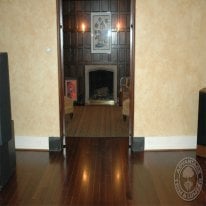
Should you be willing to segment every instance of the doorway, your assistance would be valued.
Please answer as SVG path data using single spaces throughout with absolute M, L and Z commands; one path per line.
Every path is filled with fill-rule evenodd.
M 99 0 L 95 1 L 75 0 L 61 0 L 60 6 L 62 9 L 62 19 L 61 19 L 63 28 L 62 33 L 62 44 L 61 48 L 62 52 L 62 76 L 61 74 L 62 81 L 61 86 L 64 91 L 64 81 L 67 79 L 76 79 L 78 85 L 77 89 L 78 96 L 77 100 L 74 102 L 75 108 L 78 107 L 78 112 L 74 113 L 74 119 L 68 119 L 69 123 L 67 121 L 63 123 L 64 127 L 63 130 L 66 131 L 68 125 L 78 119 L 75 115 L 82 114 L 80 107 L 88 106 L 85 101 L 86 90 L 85 83 L 85 67 L 88 65 L 115 65 L 117 68 L 117 82 L 115 94 L 116 98 L 116 106 L 119 106 L 121 85 L 120 84 L 120 79 L 126 77 L 131 77 L 132 57 L 131 52 L 134 48 L 131 48 L 132 43 L 131 34 L 131 26 L 132 18 L 131 5 L 134 1 L 122 0 Z M 108 12 L 111 14 L 111 53 L 91 53 L 91 26 L 91 13 Z M 124 124 L 128 124 L 128 136 L 133 134 L 133 115 L 130 116 Z M 131 83 L 130 98 L 131 100 L 130 107 L 131 115 L 133 112 L 133 93 L 132 89 L 133 80 L 131 78 Z M 88 108 L 97 109 L 97 114 L 100 107 L 98 105 Z M 64 120 L 64 117 L 60 118 Z M 125 137 L 125 134 L 121 135 Z M 119 118 L 123 121 L 121 117 Z

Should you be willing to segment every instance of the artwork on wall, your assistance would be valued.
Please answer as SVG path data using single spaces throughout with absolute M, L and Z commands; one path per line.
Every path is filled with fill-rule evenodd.
M 65 80 L 65 95 L 70 98 L 74 101 L 77 101 L 77 80 L 75 79 L 67 79 L 69 80 Z
M 91 14 L 91 52 L 94 53 L 111 53 L 111 13 L 109 12 L 94 12 L 92 13 Z

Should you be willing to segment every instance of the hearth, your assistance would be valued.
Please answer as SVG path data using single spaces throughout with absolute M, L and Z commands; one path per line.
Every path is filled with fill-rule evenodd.
M 86 65 L 85 68 L 85 103 L 88 104 L 116 104 L 117 100 L 117 66 L 115 65 Z

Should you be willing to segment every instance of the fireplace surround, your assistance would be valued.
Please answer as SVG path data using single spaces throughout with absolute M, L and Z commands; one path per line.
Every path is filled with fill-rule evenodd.
M 117 102 L 117 65 L 85 65 L 85 104 L 116 104 Z M 90 78 L 90 72 L 94 72 L 95 71 L 108 71 L 113 73 L 113 80 L 112 84 L 113 84 L 112 92 L 112 96 L 108 99 L 101 98 L 97 99 L 92 98 L 90 93 L 91 91 L 91 87 L 90 89 L 91 83 Z M 103 87 L 98 89 L 98 91 L 103 93 L 104 94 L 106 92 L 107 88 L 104 84 Z M 110 87 L 109 85 L 108 87 Z

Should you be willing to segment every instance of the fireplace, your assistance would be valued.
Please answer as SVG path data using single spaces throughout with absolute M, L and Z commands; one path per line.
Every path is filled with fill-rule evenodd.
M 85 65 L 85 104 L 116 104 L 117 102 L 117 66 L 115 65 Z

